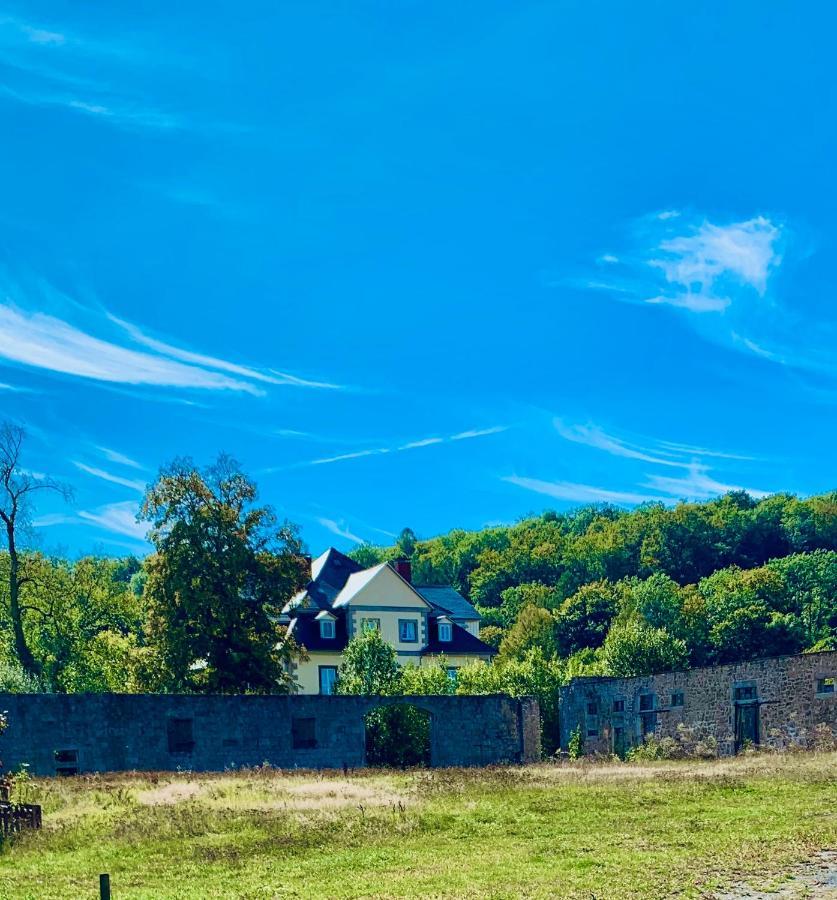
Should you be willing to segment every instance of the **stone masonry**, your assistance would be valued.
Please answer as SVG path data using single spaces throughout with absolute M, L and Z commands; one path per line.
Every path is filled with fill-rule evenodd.
M 384 704 L 408 703 L 427 711 L 431 718 L 431 764 L 435 766 L 475 766 L 536 761 L 540 756 L 539 711 L 537 701 L 504 696 L 430 696 L 399 698 L 340 696 L 226 696 L 79 694 L 0 694 L 0 711 L 8 712 L 9 728 L 0 738 L 0 759 L 8 772 L 28 763 L 31 773 L 39 776 L 129 770 L 167 770 L 220 771 L 227 768 L 268 764 L 276 767 L 327 768 L 365 766 L 365 713 Z
M 643 741 L 648 733 L 660 738 L 682 736 L 686 728 L 693 738 L 707 737 L 716 740 L 719 754 L 729 756 L 749 744 L 775 747 L 810 746 L 818 735 L 837 734 L 837 651 L 759 659 L 735 664 L 631 678 L 576 677 L 560 694 L 561 749 L 567 750 L 573 729 L 580 728 L 585 753 L 620 754 Z

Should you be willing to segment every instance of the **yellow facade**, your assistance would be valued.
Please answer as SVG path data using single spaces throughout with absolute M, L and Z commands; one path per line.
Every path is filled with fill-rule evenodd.
M 307 661 L 298 661 L 293 673 L 296 685 L 296 692 L 302 694 L 316 694 L 320 693 L 319 674 L 319 666 L 330 666 L 339 667 L 342 660 L 342 654 L 338 652 L 318 652 L 309 652 Z

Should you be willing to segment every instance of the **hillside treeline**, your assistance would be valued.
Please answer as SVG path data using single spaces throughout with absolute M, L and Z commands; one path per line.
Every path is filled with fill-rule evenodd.
M 483 617 L 483 636 L 506 656 L 519 657 L 536 646 L 546 655 L 577 662 L 571 669 L 612 674 L 633 674 L 676 666 L 730 662 L 755 656 L 835 648 L 837 626 L 837 492 L 805 499 L 782 493 L 758 500 L 741 491 L 702 503 L 650 504 L 628 511 L 610 506 L 588 506 L 566 513 L 547 512 L 511 526 L 472 531 L 457 530 L 429 540 L 420 540 L 407 528 L 392 547 L 361 546 L 353 555 L 365 563 L 401 556 L 411 558 L 415 583 L 452 583 L 477 606 Z

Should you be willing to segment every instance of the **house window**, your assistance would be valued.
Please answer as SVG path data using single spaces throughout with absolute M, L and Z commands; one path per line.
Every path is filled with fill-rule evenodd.
M 612 711 L 615 713 L 624 713 L 624 699 L 614 699 L 613 702 Z
M 452 684 L 456 684 L 458 676 L 458 667 L 446 667 L 446 673 L 447 677 Z
M 337 666 L 319 666 L 319 691 L 321 695 L 330 695 L 334 694 L 337 677 Z
M 292 741 L 293 749 L 312 749 L 317 747 L 315 723 L 317 721 L 312 717 L 305 717 L 303 718 L 292 718 Z
M 399 638 L 402 643 L 413 643 L 417 642 L 417 621 L 413 619 L 406 620 L 402 619 L 399 622 Z
M 451 623 L 440 622 L 438 626 L 438 634 L 440 642 L 448 642 L 452 641 L 452 627 Z
M 816 686 L 816 693 L 818 696 L 835 695 L 835 681 L 837 681 L 834 677 L 825 677 L 817 679 Z
M 587 703 L 587 715 L 592 716 L 598 716 L 598 705 L 596 701 L 592 701 Z
M 597 727 L 592 728 L 588 728 L 586 734 L 588 738 L 594 738 L 599 736 L 599 731 Z
M 361 618 L 360 623 L 360 628 L 361 632 L 376 631 L 380 632 L 380 618 Z
M 674 691 L 671 696 L 671 707 L 680 707 L 684 706 L 684 691 Z
M 734 699 L 737 701 L 744 701 L 756 699 L 756 689 L 754 685 L 743 685 L 735 688 Z
M 320 636 L 324 639 L 333 639 L 335 636 L 335 621 L 325 618 L 320 621 Z
M 639 700 L 639 708 L 640 712 L 646 712 L 654 710 L 654 694 L 641 694 Z
M 193 726 L 193 719 L 189 718 L 173 718 L 168 720 L 167 727 L 168 747 L 169 753 L 176 754 L 191 754 L 194 747 Z

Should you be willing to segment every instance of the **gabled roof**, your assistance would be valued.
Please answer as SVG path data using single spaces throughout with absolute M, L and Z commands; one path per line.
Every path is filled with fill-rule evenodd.
M 333 608 L 339 608 L 348 605 L 355 596 L 364 588 L 383 573 L 388 572 L 390 577 L 394 577 L 400 581 L 415 595 L 417 600 L 429 606 L 429 602 L 408 582 L 401 577 L 392 567 L 389 563 L 382 563 L 371 568 L 356 572 L 350 575 L 344 587 L 333 602 Z M 385 573 L 384 577 L 388 577 Z
M 349 557 L 332 547 L 327 550 L 313 561 L 311 567 L 312 580 L 320 585 L 328 585 L 338 591 L 344 587 L 349 576 L 354 573 L 362 570 L 361 566 Z
M 486 656 L 496 656 L 496 650 L 476 637 L 461 626 L 454 623 L 452 625 L 452 641 L 440 641 L 438 637 L 438 626 L 437 617 L 428 617 L 428 642 L 426 647 L 422 650 L 422 654 L 472 654 Z
M 473 605 L 466 600 L 462 595 L 451 586 L 416 586 L 415 590 L 436 609 L 450 613 L 455 619 L 474 620 L 480 620 L 481 617 Z

